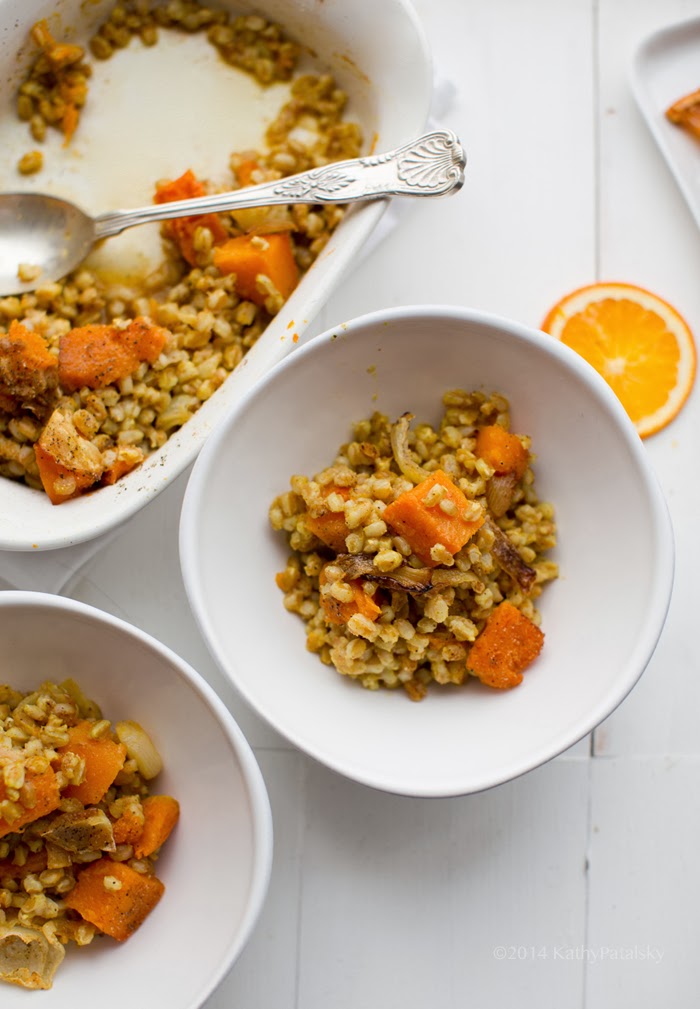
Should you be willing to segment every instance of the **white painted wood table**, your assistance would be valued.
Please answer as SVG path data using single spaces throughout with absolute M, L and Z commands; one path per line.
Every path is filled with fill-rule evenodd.
M 700 395 L 695 394 L 674 424 L 645 443 L 669 501 L 677 540 L 676 584 L 668 621 L 653 660 L 633 693 L 595 734 L 546 766 L 484 794 L 459 799 L 417 800 L 388 796 L 345 781 L 297 752 L 242 706 L 212 662 L 189 614 L 176 553 L 183 478 L 131 522 L 86 565 L 65 591 L 145 628 L 191 661 L 227 702 L 254 747 L 270 791 L 276 834 L 274 867 L 268 901 L 251 943 L 206 1009 L 498 1009 L 515 1002 L 525 1009 L 643 1009 L 660 1006 L 693 1009 L 700 1004 L 700 858 L 700 692 L 697 598 L 693 572 L 698 566 L 698 442 Z M 408 303 L 454 303 L 486 309 L 537 327 L 551 304 L 570 289 L 600 279 L 626 280 L 652 289 L 676 305 L 700 335 L 700 234 L 633 99 L 628 75 L 635 48 L 652 30 L 700 14 L 697 0 L 415 0 L 433 51 L 436 76 L 455 91 L 440 120 L 461 136 L 469 157 L 466 186 L 458 198 L 401 208 L 397 228 L 356 267 L 313 325 L 313 333 L 369 310 Z

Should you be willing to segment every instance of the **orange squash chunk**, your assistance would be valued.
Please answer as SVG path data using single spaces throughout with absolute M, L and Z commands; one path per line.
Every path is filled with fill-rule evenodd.
M 138 859 L 152 854 L 160 848 L 166 841 L 179 819 L 180 809 L 178 801 L 169 795 L 154 795 L 144 799 L 142 804 L 145 819 L 142 832 L 135 845 L 134 852 Z
M 168 335 L 166 330 L 153 324 L 143 317 L 138 317 L 121 330 L 117 326 L 93 324 L 75 328 L 59 338 L 59 382 L 65 392 L 72 392 L 84 387 L 100 389 L 110 385 L 132 374 L 142 362 L 153 363 L 163 350 Z
M 16 320 L 12 320 L 7 334 L 0 334 L 0 408 L 12 413 L 18 407 L 32 408 L 35 403 L 43 407 L 49 402 L 56 388 L 58 375 L 58 363 L 56 357 L 50 353 L 42 337 Z
M 666 111 L 667 118 L 674 124 L 679 126 L 695 137 L 700 140 L 700 89 L 682 97 L 672 104 Z
M 65 107 L 61 122 L 61 128 L 65 137 L 64 146 L 68 145 L 78 125 L 80 112 L 74 104 L 68 103 Z
M 517 436 L 507 431 L 501 425 L 490 425 L 481 428 L 477 435 L 475 452 L 478 457 L 484 459 L 494 470 L 497 474 L 514 473 L 518 480 L 522 477 L 527 467 L 529 459 L 529 454 Z
M 222 274 L 234 273 L 236 277 L 236 290 L 241 298 L 263 305 L 269 294 L 258 286 L 259 275 L 267 276 L 284 300 L 290 295 L 299 281 L 299 272 L 289 234 L 285 232 L 254 236 L 244 235 L 232 238 L 215 248 L 213 254 L 213 263 Z
M 64 796 L 78 799 L 85 805 L 93 805 L 100 802 L 126 761 L 126 746 L 107 737 L 91 738 L 89 734 L 92 724 L 85 720 L 69 730 L 69 742 L 56 750 L 60 755 L 67 752 L 74 753 L 85 760 L 85 777 L 79 785 L 68 785 L 63 791 Z
M 35 447 L 35 457 L 43 487 L 49 498 L 54 505 L 63 503 L 78 496 L 95 484 L 100 476 L 88 471 L 82 471 L 76 468 L 70 469 L 43 446 L 41 442 L 36 442 Z M 57 488 L 69 485 L 73 488 L 63 493 Z
M 24 368 L 48 370 L 57 368 L 57 361 L 55 356 L 51 354 L 43 338 L 23 324 L 14 319 L 10 323 L 8 334 L 0 339 L 21 348 L 21 355 Z
M 144 457 L 142 452 L 134 451 L 134 446 L 117 446 L 114 461 L 106 467 L 102 475 L 101 482 L 104 485 L 112 485 L 123 476 L 138 466 L 142 462 Z
M 42 484 L 52 504 L 60 504 L 77 496 L 93 486 L 101 477 L 103 470 L 102 456 L 98 448 L 78 433 L 69 414 L 57 409 L 52 413 L 34 448 L 36 460 Z
M 414 554 L 427 566 L 436 566 L 439 562 L 432 558 L 431 549 L 440 543 L 453 555 L 463 547 L 484 522 L 483 516 L 473 519 L 464 519 L 464 513 L 473 507 L 463 493 L 442 470 L 438 470 L 421 483 L 401 495 L 384 510 L 383 519 L 408 542 Z M 442 507 L 440 501 L 426 505 L 425 499 L 437 484 L 445 490 L 441 501 L 451 502 L 454 507 L 452 515 Z
M 354 580 L 345 582 L 352 590 L 353 596 L 352 600 L 342 601 L 329 594 L 322 593 L 320 597 L 321 607 L 327 622 L 333 624 L 344 625 L 355 615 L 360 614 L 374 622 L 381 614 L 381 609 L 372 597 L 364 591 L 361 580 Z M 321 571 L 319 577 L 319 583 L 322 587 L 327 581 L 324 567 Z
M 243 159 L 237 166 L 235 170 L 237 181 L 242 188 L 253 184 L 252 176 L 253 172 L 259 170 L 259 164 L 253 159 Z
M 472 646 L 467 659 L 467 666 L 484 684 L 497 689 L 506 689 L 519 685 L 523 678 L 522 673 L 539 655 L 544 642 L 544 634 L 538 627 L 509 602 L 503 601 L 490 615 L 483 630 Z
M 142 923 L 161 898 L 165 888 L 157 877 L 137 872 L 124 862 L 117 862 L 107 858 L 101 858 L 86 866 L 79 873 L 76 885 L 64 898 L 66 906 L 78 912 L 85 920 L 90 922 L 103 932 L 119 941 L 123 941 L 130 937 Z M 116 890 L 104 884 L 107 877 L 119 882 L 122 886 Z
M 31 807 L 27 807 L 20 817 L 10 822 L 0 818 L 0 837 L 19 830 L 26 825 L 50 813 L 59 807 L 60 795 L 56 775 L 51 767 L 40 774 L 27 773 L 25 777 L 25 784 L 30 786 L 33 793 L 34 803 Z M 8 799 L 6 786 L 0 779 L 0 800 Z
M 197 257 L 194 240 L 197 227 L 206 227 L 211 232 L 214 245 L 224 241 L 228 235 L 217 213 L 206 213 L 171 220 L 163 222 L 163 233 L 176 243 L 182 256 L 189 265 L 197 266 Z M 162 183 L 157 186 L 154 202 L 159 204 L 204 196 L 206 192 L 204 187 L 191 170 L 187 171 L 177 179 L 170 182 Z
M 132 809 L 128 808 L 112 824 L 114 840 L 116 844 L 127 844 L 134 845 L 141 836 L 144 827 L 144 823 L 138 815 Z
M 346 553 L 346 545 L 345 540 L 350 532 L 343 512 L 333 512 L 329 510 L 315 517 L 307 514 L 306 523 L 308 529 L 336 553 Z M 333 493 L 339 494 L 346 501 L 349 497 L 349 488 L 331 485 L 324 491 L 324 498 Z

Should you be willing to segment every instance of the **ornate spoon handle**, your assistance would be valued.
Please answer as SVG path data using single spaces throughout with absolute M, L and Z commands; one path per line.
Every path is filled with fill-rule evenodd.
M 276 181 L 197 198 L 102 214 L 95 218 L 95 235 L 98 239 L 117 234 L 129 227 L 149 222 L 212 212 L 280 204 L 301 203 L 307 204 L 360 202 L 395 196 L 442 196 L 456 192 L 463 186 L 466 157 L 457 136 L 449 130 L 438 130 L 426 134 L 414 141 L 387 153 L 338 162 Z

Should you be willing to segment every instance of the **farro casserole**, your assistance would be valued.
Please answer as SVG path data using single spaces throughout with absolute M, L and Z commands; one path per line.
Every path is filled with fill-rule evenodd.
M 39 285 L 33 293 L 0 299 L 0 474 L 46 492 L 55 505 L 105 484 L 114 483 L 167 441 L 223 383 L 251 348 L 323 248 L 345 212 L 342 207 L 297 205 L 181 219 L 163 225 L 164 261 L 158 269 L 136 282 L 120 283 L 84 265 L 59 283 Z M 291 96 L 266 131 L 266 150 L 233 152 L 228 189 L 265 181 L 359 154 L 362 140 L 358 125 L 343 120 L 346 97 L 329 74 L 297 74 L 300 47 L 261 16 L 237 17 L 184 0 L 154 6 L 135 0 L 118 4 L 90 43 L 92 58 L 106 60 L 137 37 L 147 46 L 156 44 L 159 30 L 203 31 L 225 61 L 254 76 L 261 84 L 291 79 Z M 58 128 L 70 143 L 89 93 L 90 63 L 82 47 L 55 41 L 45 22 L 38 22 L 32 33 L 40 52 L 18 94 L 17 111 L 39 143 L 49 128 Z M 204 194 L 213 187 L 183 165 L 174 167 L 177 178 L 154 181 L 154 198 L 161 202 Z M 31 263 L 21 268 L 30 276 Z
M 168 795 L 149 795 L 150 783 L 159 773 L 163 762 L 146 732 L 136 722 L 120 721 L 113 725 L 71 679 L 58 684 L 46 681 L 34 692 L 23 694 L 6 685 L 0 686 L 0 979 L 26 988 L 49 989 L 69 941 L 83 947 L 102 934 L 123 942 L 137 929 L 163 895 L 164 887 L 154 872 L 160 848 L 178 821 L 178 801 Z
M 509 403 L 503 395 L 454 389 L 443 395 L 444 413 L 437 428 L 421 422 L 411 431 L 412 414 L 406 413 L 394 423 L 378 412 L 354 425 L 352 440 L 341 446 L 333 463 L 311 478 L 299 474 L 291 477 L 291 490 L 275 499 L 269 511 L 272 528 L 284 532 L 293 551 L 277 580 L 287 609 L 300 615 L 306 625 L 307 648 L 338 671 L 370 689 L 402 687 L 412 700 L 422 700 L 430 683 L 461 685 L 473 676 L 492 688 L 516 687 L 544 644 L 536 602 L 545 584 L 558 576 L 557 564 L 545 556 L 557 543 L 553 505 L 540 501 L 535 488 L 529 437 L 510 432 Z

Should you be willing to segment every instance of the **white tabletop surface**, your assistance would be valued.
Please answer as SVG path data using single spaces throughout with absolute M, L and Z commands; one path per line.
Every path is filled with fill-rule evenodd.
M 299 753 L 251 714 L 229 688 L 206 651 L 189 611 L 179 570 L 176 537 L 185 476 L 97 551 L 62 591 L 132 621 L 172 647 L 199 669 L 230 707 L 255 750 L 269 789 L 275 825 L 275 862 L 267 903 L 250 945 L 205 1007 L 212 1009 L 489 1009 L 517 1002 L 523 1009 L 643 1009 L 661 1006 L 695 1009 L 699 999 L 700 688 L 696 589 L 699 394 L 697 390 L 674 424 L 644 443 L 669 501 L 677 543 L 676 583 L 668 621 L 653 659 L 631 696 L 592 736 L 537 771 L 481 795 L 445 800 L 398 798 L 344 780 Z M 418 0 L 414 2 L 432 47 L 436 77 L 455 89 L 439 120 L 459 134 L 468 153 L 467 182 L 459 196 L 432 204 L 402 205 L 396 228 L 352 271 L 314 324 L 312 333 L 376 308 L 413 303 L 453 303 L 485 309 L 537 327 L 553 302 L 576 286 L 603 279 L 622 280 L 648 287 L 674 304 L 700 336 L 700 234 L 632 96 L 629 75 L 633 53 L 651 31 L 700 14 L 697 0 Z M 56 589 L 65 579 L 38 560 L 15 558 L 0 570 L 0 577 L 23 587 Z

